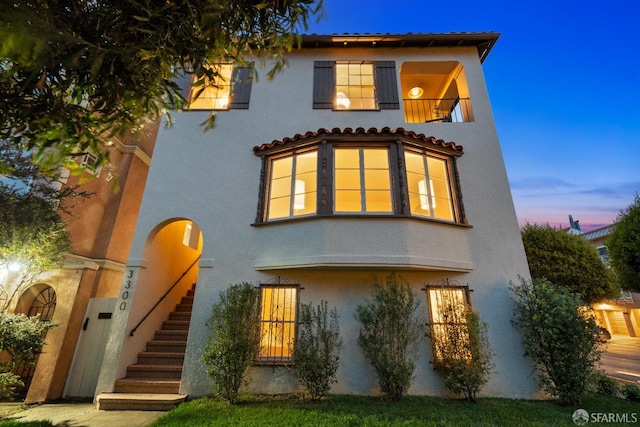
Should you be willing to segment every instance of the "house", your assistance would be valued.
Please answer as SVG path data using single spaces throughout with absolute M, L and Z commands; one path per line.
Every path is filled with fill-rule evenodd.
M 377 394 L 376 376 L 356 344 L 359 326 L 354 317 L 355 307 L 371 297 L 375 282 L 394 272 L 407 280 L 421 300 L 420 312 L 433 323 L 439 322 L 437 308 L 432 302 L 446 289 L 468 300 L 488 324 L 496 370 L 483 393 L 493 396 L 532 398 L 537 389 L 516 328 L 511 325 L 512 305 L 509 283 L 529 274 L 481 65 L 499 38 L 499 33 L 471 33 L 376 35 L 303 35 L 301 48 L 288 54 L 288 67 L 271 82 L 263 68 L 219 63 L 217 87 L 205 90 L 185 111 L 172 113 L 174 125 L 158 130 L 152 162 L 107 341 L 95 395 L 99 408 L 159 408 L 185 398 L 211 394 L 213 387 L 200 358 L 209 333 L 205 324 L 220 293 L 234 283 L 251 282 L 262 291 L 263 350 L 251 372 L 247 392 L 282 393 L 299 390 L 287 367 L 295 341 L 297 304 L 324 301 L 338 310 L 343 345 L 335 393 Z M 434 351 L 428 338 L 420 342 L 412 394 L 444 395 L 443 383 L 430 364 Z M 205 133 L 201 126 L 213 109 L 217 116 L 215 129 Z
M 49 331 L 46 338 L 47 343 L 34 368 L 19 371 L 27 387 L 25 402 L 30 403 L 56 400 L 62 397 L 93 397 L 110 328 L 123 277 L 155 140 L 158 124 L 148 126 L 145 132 L 137 132 L 121 139 L 113 139 L 110 151 L 111 164 L 109 168 L 95 167 L 96 158 L 88 153 L 78 161 L 87 169 L 82 175 L 72 175 L 63 170 L 63 181 L 70 186 L 81 184 L 80 190 L 92 193 L 91 197 L 75 204 L 70 214 L 64 215 L 72 245 L 72 253 L 67 255 L 62 268 L 44 272 L 20 295 L 11 311 L 56 322 L 58 326 Z
M 617 300 L 594 304 L 594 309 L 600 324 L 608 330 L 611 334 L 616 335 L 636 337 L 640 335 L 640 294 L 633 292 L 623 292 Z M 588 241 L 597 250 L 601 260 L 605 263 L 609 263 L 606 241 L 613 231 L 613 224 L 602 227 L 586 232 L 582 232 L 579 225 L 570 215 L 570 227 L 568 232 L 579 235 Z

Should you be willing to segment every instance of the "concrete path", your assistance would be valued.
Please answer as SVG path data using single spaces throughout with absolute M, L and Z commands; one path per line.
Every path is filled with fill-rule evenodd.
M 19 404 L 1 404 L 0 413 L 7 419 L 13 419 L 21 422 L 30 421 L 48 420 L 57 426 L 74 427 L 144 427 L 148 426 L 161 416 L 167 413 L 166 411 L 98 411 L 93 403 L 63 403 L 52 403 L 35 406 L 23 411 L 13 413 L 11 405 L 13 405 L 13 410 L 19 409 Z

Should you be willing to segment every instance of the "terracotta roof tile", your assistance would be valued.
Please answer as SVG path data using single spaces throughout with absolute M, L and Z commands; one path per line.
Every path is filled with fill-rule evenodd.
M 403 128 L 392 129 L 388 127 L 384 127 L 380 129 L 372 128 L 365 130 L 362 126 L 355 129 L 349 128 L 342 129 L 336 128 L 329 130 L 321 128 L 314 132 L 310 131 L 303 134 L 297 134 L 292 137 L 287 137 L 280 140 L 275 140 L 270 143 L 256 146 L 252 149 L 257 156 L 262 152 L 280 147 L 284 147 L 308 140 L 315 139 L 329 138 L 335 136 L 353 135 L 374 136 L 385 136 L 389 137 L 394 136 L 398 136 L 412 139 L 424 143 L 438 146 L 449 149 L 459 154 L 463 154 L 463 147 L 453 142 L 446 142 L 440 139 L 422 134 L 418 134 L 413 131 L 408 131 Z

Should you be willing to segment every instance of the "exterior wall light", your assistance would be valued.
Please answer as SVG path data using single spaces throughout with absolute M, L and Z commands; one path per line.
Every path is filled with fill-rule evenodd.
M 409 98 L 414 99 L 420 98 L 423 95 L 424 91 L 421 87 L 416 87 L 418 86 L 411 88 L 408 92 L 408 94 Z

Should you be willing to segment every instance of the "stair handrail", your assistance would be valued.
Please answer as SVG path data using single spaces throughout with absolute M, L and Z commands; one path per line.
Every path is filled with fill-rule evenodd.
M 135 332 L 140 326 L 157 307 L 167 296 L 173 289 L 176 286 L 201 258 L 200 254 L 192 263 L 173 284 L 160 298 L 156 303 L 146 314 L 130 332 L 128 336 L 134 336 Z

